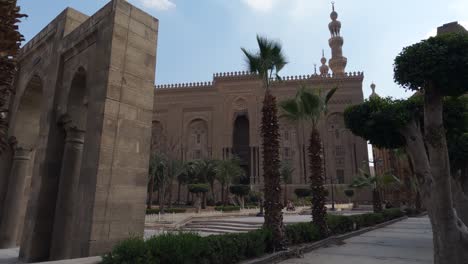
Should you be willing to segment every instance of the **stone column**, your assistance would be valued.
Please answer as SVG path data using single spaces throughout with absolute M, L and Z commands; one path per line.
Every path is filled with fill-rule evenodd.
M 80 130 L 75 127 L 66 128 L 66 139 L 59 182 L 59 187 L 56 204 L 52 241 L 50 256 L 51 260 L 58 260 L 72 258 L 72 245 L 75 240 L 72 236 L 74 225 L 74 217 L 76 217 L 77 197 L 77 192 L 79 181 L 84 141 L 84 131 Z
M 18 234 L 22 219 L 21 218 L 21 205 L 23 204 L 25 181 L 27 175 L 30 162 L 31 149 L 17 148 L 14 153 L 12 165 L 10 173 L 8 188 L 4 203 L 3 214 L 0 226 L 0 248 L 7 248 L 16 247 Z
M 6 195 L 8 188 L 8 184 L 11 168 L 13 156 L 13 154 L 15 146 L 14 138 L 10 138 L 10 146 L 8 146 L 0 156 L 0 226 L 3 215 L 4 203 Z

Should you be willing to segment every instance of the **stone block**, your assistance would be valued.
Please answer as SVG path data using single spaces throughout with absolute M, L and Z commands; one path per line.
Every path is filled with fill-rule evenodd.
M 143 79 L 147 81 L 153 81 L 155 77 L 155 56 L 131 46 L 127 46 L 125 62 L 125 72 L 127 72 Z
M 128 38 L 128 44 L 133 47 L 137 49 L 145 52 L 153 56 L 156 56 L 156 41 L 152 41 L 148 40 L 137 34 L 133 32 L 129 31 Z
M 120 119 L 137 120 L 138 114 L 138 110 L 135 106 L 131 106 L 127 104 L 124 103 L 120 103 L 119 118 Z
M 133 7 L 131 11 L 131 18 L 145 25 L 151 29 L 156 31 L 158 28 L 158 20 L 145 12 L 135 7 Z
M 120 26 L 124 28 L 128 28 L 129 27 L 129 23 L 130 19 L 129 14 L 127 14 L 121 10 L 116 10 L 114 19 L 115 25 L 116 26 Z
M 121 186 L 119 185 L 127 186 L 146 187 L 148 180 L 148 168 L 137 168 L 121 167 L 117 167 L 112 170 L 113 175 L 113 179 L 112 183 L 116 185 Z
M 105 105 L 104 113 L 106 117 L 111 118 L 116 118 L 118 117 L 120 104 L 118 101 L 107 99 Z
M 137 119 L 142 122 L 146 124 L 151 124 L 153 116 L 153 114 L 151 110 L 143 109 L 138 109 L 138 117 Z
M 121 98 L 122 103 L 127 103 L 127 104 L 135 106 L 142 109 L 151 110 L 153 109 L 153 99 L 150 95 L 152 91 L 153 86 L 149 84 L 145 84 L 145 85 L 141 87 L 140 86 L 138 90 L 127 86 L 122 89 Z
M 116 1 L 116 11 L 122 12 L 124 14 L 128 16 L 130 16 L 131 12 L 131 9 L 134 7 L 126 1 Z
M 129 30 L 133 32 L 150 41 L 156 42 L 155 41 L 157 38 L 157 31 L 151 28 L 132 18 L 130 20 L 129 26 Z

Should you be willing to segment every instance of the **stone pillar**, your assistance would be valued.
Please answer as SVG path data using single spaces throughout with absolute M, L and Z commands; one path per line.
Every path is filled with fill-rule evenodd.
M 7 147 L 4 151 L 0 156 L 0 226 L 1 224 L 1 220 L 3 216 L 4 202 L 8 188 L 8 184 L 10 173 L 12 162 L 14 146 L 14 143 L 10 143 L 11 146 Z
M 59 189 L 57 197 L 51 248 L 50 255 L 51 260 L 58 260 L 72 258 L 72 250 L 75 240 L 72 236 L 74 227 L 74 217 L 76 217 L 77 197 L 76 198 L 81 168 L 84 140 L 84 136 L 85 132 L 74 127 L 66 129 L 66 139 L 63 156 L 62 165 L 59 182 Z
M 9 248 L 17 246 L 17 239 L 22 219 L 21 218 L 21 212 L 20 208 L 23 203 L 25 179 L 27 175 L 30 162 L 31 149 L 17 148 L 14 153 L 12 165 L 10 173 L 8 188 L 4 203 L 3 214 L 0 226 L 0 248 Z

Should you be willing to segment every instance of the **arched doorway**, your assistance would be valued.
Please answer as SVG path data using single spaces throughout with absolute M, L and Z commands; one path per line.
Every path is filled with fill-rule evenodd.
M 0 225 L 0 248 L 14 247 L 19 244 L 23 227 L 25 213 L 30 191 L 30 186 L 33 169 L 35 152 L 38 143 L 40 131 L 41 112 L 43 100 L 43 86 L 42 81 L 39 76 L 34 75 L 28 83 L 20 99 L 17 110 L 14 116 L 12 131 L 12 135 L 16 138 L 17 143 L 14 150 L 12 164 L 9 175 L 7 193 L 5 198 L 3 211 L 8 213 L 3 214 Z
M 78 252 L 74 252 L 79 242 L 76 238 L 79 233 L 77 221 L 79 208 L 80 205 L 75 202 L 78 200 L 78 194 L 85 137 L 87 125 L 88 101 L 87 76 L 85 69 L 80 67 L 76 72 L 72 80 L 68 96 L 66 114 L 60 117 L 60 124 L 65 134 L 65 142 L 63 146 L 63 154 L 56 203 L 50 255 L 51 260 L 67 259 L 80 256 Z
M 233 146 L 232 150 L 233 154 L 239 158 L 241 163 L 241 167 L 245 170 L 246 174 L 245 178 L 241 180 L 241 184 L 250 184 L 250 170 L 251 166 L 250 153 L 250 129 L 249 120 L 246 114 L 238 114 L 234 122 L 233 141 Z

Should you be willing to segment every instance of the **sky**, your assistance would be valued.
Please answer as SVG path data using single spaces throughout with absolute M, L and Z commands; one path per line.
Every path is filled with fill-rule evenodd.
M 127 0 L 160 20 L 157 53 L 156 84 L 211 81 L 213 73 L 247 70 L 240 47 L 244 47 L 252 50 L 256 48 L 255 34 L 260 34 L 281 42 L 289 64 L 281 71 L 282 76 L 297 75 L 305 75 L 314 73 L 314 63 L 319 67 L 322 49 L 326 50 L 325 55 L 328 59 L 331 53 L 328 45 L 331 4 L 329 0 Z M 363 87 L 365 98 L 371 93 L 369 86 L 373 81 L 377 86 L 376 92 L 380 95 L 401 98 L 407 97 L 411 94 L 405 91 L 393 82 L 393 59 L 405 47 L 435 34 L 437 26 L 457 20 L 468 29 L 468 0 L 394 0 L 390 1 L 352 0 L 335 0 L 335 6 L 342 24 L 341 34 L 344 39 L 343 53 L 348 59 L 347 71 L 363 71 L 365 75 Z M 19 0 L 18 3 L 28 16 L 20 25 L 20 30 L 28 41 L 33 37 L 66 7 L 72 7 L 88 15 L 92 14 L 106 4 L 109 0 Z

